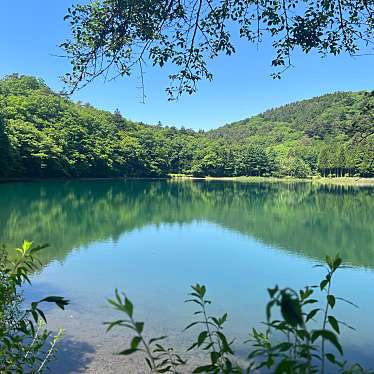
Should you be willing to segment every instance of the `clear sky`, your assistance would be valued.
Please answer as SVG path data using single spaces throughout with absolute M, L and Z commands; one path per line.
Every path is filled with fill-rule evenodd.
M 274 52 L 267 46 L 258 48 L 242 42 L 238 47 L 236 55 L 229 57 L 224 56 L 211 63 L 211 69 L 215 77 L 213 81 L 200 84 L 198 93 L 192 96 L 185 95 L 176 102 L 168 102 L 164 89 L 168 84 L 166 71 L 147 66 L 145 75 L 146 103 L 142 105 L 139 78 L 136 73 L 132 78 L 123 78 L 110 83 L 96 82 L 74 94 L 73 99 L 89 102 L 96 107 L 112 111 L 118 108 L 124 116 L 131 119 L 148 123 L 156 123 L 160 120 L 163 124 L 195 128 L 209 129 L 254 115 L 267 109 L 298 100 L 336 91 L 374 89 L 374 56 L 366 56 L 355 58 L 345 56 L 321 58 L 315 54 L 294 56 L 293 62 L 296 67 L 288 71 L 281 80 L 274 80 L 269 76 L 274 71 L 270 65 Z M 59 77 L 69 70 L 69 62 L 62 58 L 55 57 L 54 54 L 62 54 L 57 45 L 70 35 L 68 26 L 63 20 L 66 10 L 75 0 L 0 0 L 0 77 L 15 72 L 22 74 L 34 75 L 43 78 L 47 84 L 56 90 L 63 89 Z

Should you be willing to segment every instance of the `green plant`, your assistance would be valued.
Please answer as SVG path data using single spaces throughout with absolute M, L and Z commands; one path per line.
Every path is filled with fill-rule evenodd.
M 206 365 L 199 366 L 193 371 L 196 373 L 204 372 L 215 373 L 231 373 L 239 371 L 232 362 L 231 357 L 234 353 L 231 346 L 233 342 L 228 340 L 223 331 L 223 327 L 227 319 L 227 313 L 220 317 L 209 316 L 207 312 L 207 305 L 211 304 L 211 301 L 206 299 L 206 287 L 202 285 L 197 284 L 191 287 L 193 292 L 188 295 L 193 297 L 186 302 L 196 303 L 199 308 L 194 314 L 199 317 L 198 320 L 191 323 L 184 329 L 187 330 L 193 327 L 202 326 L 203 330 L 199 334 L 196 341 L 188 349 L 188 351 L 196 348 L 200 348 L 209 353 L 210 362 Z
M 211 301 L 206 298 L 206 287 L 198 284 L 192 287 L 191 297 L 187 302 L 198 304 L 198 309 L 194 314 L 198 318 L 187 326 L 186 330 L 197 327 L 202 327 L 195 341 L 187 350 L 199 349 L 207 353 L 207 362 L 191 369 L 192 373 L 249 373 L 263 371 L 277 373 L 292 373 L 305 374 L 334 372 L 343 373 L 367 373 L 358 363 L 351 366 L 344 358 L 344 353 L 339 337 L 342 327 L 354 328 L 332 315 L 338 301 L 354 304 L 332 293 L 333 278 L 338 269 L 345 268 L 339 255 L 333 258 L 326 256 L 326 265 L 316 265 L 326 268 L 326 274 L 318 286 L 308 286 L 298 291 L 288 288 L 281 289 L 277 286 L 268 290 L 270 299 L 266 307 L 266 329 L 262 332 L 253 328 L 249 339 L 245 343 L 251 343 L 248 359 L 244 365 L 239 360 L 232 348 L 233 340 L 227 339 L 223 327 L 228 318 L 226 313 L 220 317 L 209 316 L 207 308 Z M 121 298 L 116 290 L 116 299 L 109 301 L 116 309 L 126 314 L 128 319 L 108 323 L 108 331 L 116 326 L 124 327 L 136 332 L 128 349 L 119 353 L 123 355 L 129 355 L 139 351 L 143 352 L 151 373 L 177 373 L 180 365 L 188 362 L 176 354 L 176 365 L 172 365 L 173 360 L 164 355 L 160 357 L 157 353 L 169 352 L 157 343 L 157 349 L 152 350 L 152 344 L 159 340 L 165 340 L 165 336 L 147 341 L 143 338 L 144 323 L 133 320 L 133 305 L 125 295 Z
M 56 350 L 56 345 L 62 337 L 62 330 L 53 336 L 46 328 L 46 317 L 40 306 L 44 303 L 52 303 L 63 309 L 69 302 L 60 296 L 50 296 L 31 303 L 30 308 L 23 308 L 24 301 L 22 295 L 22 287 L 27 283 L 31 284 L 29 273 L 38 269 L 40 264 L 35 254 L 47 246 L 35 246 L 32 242 L 24 241 L 21 247 L 16 249 L 15 259 L 10 257 L 3 246 L 0 251 L 0 373 L 39 373 L 45 370 L 49 361 L 53 356 Z
M 288 288 L 282 289 L 276 287 L 268 290 L 270 298 L 267 308 L 267 329 L 265 333 L 261 333 L 253 329 L 252 336 L 255 349 L 250 353 L 249 358 L 256 358 L 259 362 L 253 366 L 257 369 L 264 367 L 274 368 L 275 372 L 326 373 L 326 360 L 344 371 L 347 363 L 338 359 L 336 354 L 343 358 L 343 349 L 339 340 L 340 329 L 342 325 L 352 328 L 331 314 L 336 304 L 336 300 L 344 300 L 333 295 L 331 291 L 333 277 L 335 273 L 341 266 L 341 260 L 337 255 L 334 259 L 326 256 L 326 275 L 318 286 L 308 286 L 298 292 Z M 273 307 L 279 307 L 281 319 L 271 319 Z M 317 299 L 314 294 L 317 288 L 324 294 L 322 300 Z M 316 325 L 316 321 L 321 321 L 321 328 L 311 328 Z M 278 336 L 277 343 L 272 343 L 272 336 Z M 327 344 L 334 348 L 335 352 L 328 351 Z
M 108 331 L 115 327 L 124 327 L 133 331 L 135 335 L 132 339 L 129 348 L 120 352 L 119 355 L 129 355 L 136 352 L 142 352 L 146 354 L 145 360 L 151 372 L 158 373 L 163 373 L 167 372 L 174 373 L 178 373 L 178 366 L 182 365 L 186 362 L 171 348 L 166 348 L 159 343 L 167 337 L 163 336 L 147 340 L 143 335 L 144 323 L 136 321 L 133 316 L 133 312 L 134 310 L 132 302 L 127 298 L 125 294 L 120 295 L 117 289 L 115 292 L 115 299 L 108 299 L 109 303 L 117 310 L 123 313 L 127 316 L 127 319 L 118 320 L 106 323 L 108 326 Z

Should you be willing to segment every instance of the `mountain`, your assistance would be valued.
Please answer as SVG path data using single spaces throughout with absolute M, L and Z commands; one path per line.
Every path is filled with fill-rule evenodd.
M 41 79 L 14 74 L 0 80 L 0 178 L 53 177 L 110 177 L 114 176 L 137 177 L 158 177 L 173 173 L 181 173 L 202 176 L 221 176 L 248 175 L 304 177 L 317 174 L 374 176 L 374 92 L 339 92 L 301 101 L 270 110 L 256 116 L 206 132 L 200 132 L 172 127 L 152 126 L 127 120 L 117 111 L 113 113 L 96 109 L 88 104 L 77 103 L 51 90 Z

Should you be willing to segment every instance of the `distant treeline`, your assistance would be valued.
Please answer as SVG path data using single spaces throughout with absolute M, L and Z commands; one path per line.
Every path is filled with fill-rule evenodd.
M 200 176 L 282 176 L 305 177 L 318 174 L 335 176 L 350 175 L 374 177 L 374 92 L 337 93 L 299 102 L 268 111 L 260 115 L 207 132 L 165 127 L 160 124 L 152 126 L 127 120 L 117 111 L 112 113 L 96 109 L 88 104 L 76 103 L 61 95 L 55 93 L 38 78 L 13 74 L 0 80 L 0 178 L 42 177 L 161 177 L 173 172 Z

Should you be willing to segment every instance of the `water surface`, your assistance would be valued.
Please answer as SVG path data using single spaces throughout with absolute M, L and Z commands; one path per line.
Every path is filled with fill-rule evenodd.
M 244 355 L 246 348 L 240 342 L 246 339 L 250 327 L 259 326 L 265 315 L 266 288 L 275 285 L 297 287 L 318 283 L 322 271 L 312 267 L 326 256 L 338 253 L 353 267 L 337 275 L 335 292 L 353 301 L 361 307 L 357 311 L 348 305 L 338 305 L 337 316 L 355 326 L 358 332 L 344 331 L 343 338 L 348 358 L 373 367 L 374 339 L 374 326 L 372 322 L 374 273 L 374 190 L 369 188 L 314 186 L 307 184 L 254 184 L 226 182 L 126 181 L 73 181 L 61 182 L 10 183 L 0 185 L 0 241 L 14 247 L 24 239 L 52 245 L 40 255 L 45 268 L 33 276 L 34 287 L 27 292 L 28 300 L 51 294 L 60 294 L 73 301 L 67 312 L 48 310 L 48 317 L 52 328 L 65 327 L 66 337 L 60 354 L 63 359 L 53 366 L 54 373 L 88 372 L 97 373 L 142 372 L 136 360 L 115 357 L 111 354 L 126 346 L 128 335 L 119 333 L 106 334 L 102 322 L 116 317 L 105 301 L 116 287 L 125 291 L 135 303 L 137 317 L 146 321 L 146 328 L 150 335 L 168 334 L 171 343 L 183 350 L 190 341 L 191 335 L 180 332 L 190 320 L 194 308 L 184 303 L 189 285 L 199 282 L 207 285 L 213 313 L 229 312 L 228 335 L 238 336 L 237 350 Z

